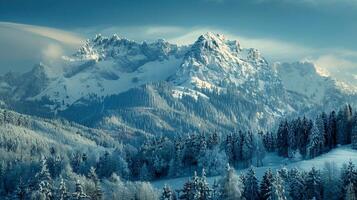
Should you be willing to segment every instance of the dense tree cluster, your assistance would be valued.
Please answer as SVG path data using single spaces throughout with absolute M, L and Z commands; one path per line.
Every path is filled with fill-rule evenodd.
M 329 114 L 323 113 L 317 116 L 315 120 L 312 120 L 305 117 L 291 120 L 283 120 L 279 125 L 276 136 L 276 144 L 271 145 L 271 141 L 274 141 L 273 136 L 267 135 L 264 139 L 267 149 L 271 150 L 275 148 L 280 156 L 292 158 L 300 157 L 301 158 L 312 158 L 317 156 L 334 148 L 338 145 L 352 144 L 355 149 L 357 146 L 357 114 L 353 112 L 352 108 L 348 105 L 347 105 L 337 112 L 333 111 Z
M 296 168 L 289 169 L 282 168 L 274 172 L 270 169 L 266 170 L 260 182 L 257 177 L 254 168 L 249 168 L 244 174 L 237 175 L 234 169 L 228 166 L 225 171 L 222 177 L 211 186 L 208 184 L 204 173 L 200 176 L 194 175 L 189 181 L 184 184 L 183 188 L 178 190 L 174 193 L 168 186 L 165 186 L 161 195 L 162 199 L 202 200 L 280 200 L 312 199 L 317 200 L 337 200 L 342 199 L 351 200 L 356 199 L 357 191 L 357 173 L 355 165 L 350 161 L 339 170 L 334 163 L 326 163 L 324 168 L 320 170 L 313 167 L 310 171 L 301 171 Z
M 216 175 L 221 174 L 228 163 L 236 167 L 246 167 L 252 164 L 259 166 L 262 165 L 262 160 L 265 154 L 265 149 L 262 140 L 262 135 L 249 132 L 238 131 L 224 136 L 217 133 L 209 134 L 197 133 L 179 137 L 173 139 L 169 139 L 165 137 L 154 138 L 147 141 L 139 150 L 139 152 L 135 158 L 133 163 L 139 163 L 142 165 L 130 167 L 141 180 L 147 180 L 167 176 L 174 177 L 189 174 L 196 170 L 201 170 L 205 167 L 207 175 Z

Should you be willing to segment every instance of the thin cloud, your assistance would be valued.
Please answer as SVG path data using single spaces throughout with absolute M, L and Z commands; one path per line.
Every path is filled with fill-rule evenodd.
M 77 34 L 62 30 L 47 27 L 30 25 L 24 24 L 14 23 L 4 22 L 0 22 L 0 26 L 19 30 L 31 33 L 51 39 L 68 45 L 78 45 L 82 43 L 83 43 L 84 39 L 77 35 Z

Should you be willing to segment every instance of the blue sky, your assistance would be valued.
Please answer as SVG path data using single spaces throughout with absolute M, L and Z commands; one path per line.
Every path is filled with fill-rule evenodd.
M 311 60 L 332 72 L 341 75 L 347 71 L 357 74 L 357 0 L 151 0 L 108 0 L 104 1 L 78 0 L 74 1 L 64 0 L 0 0 L 0 21 L 54 28 L 72 33 L 82 38 L 91 37 L 98 32 L 106 34 L 117 33 L 122 36 L 138 40 L 152 40 L 158 38 L 165 38 L 172 42 L 185 44 L 194 41 L 198 35 L 208 31 L 220 32 L 226 34 L 230 38 L 240 40 L 243 45 L 260 49 L 272 61 L 289 61 L 306 59 Z

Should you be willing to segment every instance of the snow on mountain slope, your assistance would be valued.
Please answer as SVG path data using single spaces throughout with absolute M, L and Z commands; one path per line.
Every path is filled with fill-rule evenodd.
M 285 159 L 274 154 L 269 154 L 264 160 L 264 166 L 255 168 L 256 174 L 258 179 L 262 178 L 266 170 L 270 169 L 275 170 L 285 167 L 288 169 L 297 168 L 301 170 L 311 170 L 312 167 L 323 170 L 326 163 L 330 163 L 333 162 L 336 166 L 338 168 L 342 167 L 342 165 L 351 161 L 356 165 L 357 163 L 357 150 L 351 149 L 351 146 L 347 145 L 336 148 L 327 153 L 310 160 L 292 161 Z M 178 178 L 163 180 L 156 181 L 152 182 L 153 186 L 159 189 L 163 188 L 165 184 L 169 186 L 174 189 L 178 189 L 182 188 L 183 184 L 191 178 L 189 177 L 181 177 L 183 178 Z M 213 177 L 209 177 L 208 180 L 209 184 L 212 185 L 216 179 L 221 178 L 218 176 Z M 246 168 L 241 170 L 237 170 L 238 174 L 246 172 Z
M 170 44 L 162 40 L 150 44 L 144 43 L 138 43 L 126 39 L 122 39 L 115 35 L 109 39 L 98 35 L 92 40 L 87 42 L 72 57 L 64 57 L 68 64 L 64 67 L 64 73 L 58 76 L 58 78 L 49 85 L 44 91 L 37 95 L 34 99 L 40 99 L 46 96 L 50 100 L 57 103 L 57 109 L 62 110 L 66 108 L 82 98 L 87 98 L 94 96 L 101 98 L 114 94 L 118 94 L 127 90 L 147 83 L 161 81 L 166 79 L 170 76 L 175 73 L 180 64 L 183 50 L 175 45 Z
M 226 39 L 223 35 L 211 33 L 202 34 L 186 54 L 180 67 L 174 76 L 170 77 L 170 81 L 176 85 L 186 88 L 192 89 L 196 91 L 202 89 L 225 91 L 229 88 L 235 88 L 238 93 L 254 102 L 258 104 L 262 104 L 266 106 L 263 112 L 272 115 L 280 115 L 294 110 L 287 101 L 285 90 L 277 74 L 272 67 L 260 54 L 258 50 L 249 48 L 242 48 L 238 42 Z M 176 90 L 175 93 L 180 93 L 180 90 Z
M 292 114 L 300 114 L 316 106 L 324 106 L 330 102 L 328 108 L 336 108 L 340 102 L 350 103 L 356 101 L 357 97 L 340 92 L 334 81 L 318 75 L 312 66 L 308 64 L 277 64 L 273 66 L 267 62 L 258 50 L 250 48 L 242 48 L 239 42 L 226 39 L 222 34 L 207 33 L 200 36 L 194 44 L 189 46 L 179 46 L 160 40 L 150 43 L 144 42 L 140 43 L 113 35 L 112 37 L 105 37 L 98 35 L 84 44 L 77 52 L 70 56 L 63 56 L 64 65 L 58 67 L 59 71 L 54 71 L 43 65 L 38 66 L 30 72 L 23 75 L 8 74 L 0 78 L 0 99 L 6 107 L 18 110 L 20 112 L 49 116 L 58 115 L 82 123 L 94 124 L 101 121 L 102 117 L 111 119 L 111 115 L 116 116 L 120 114 L 134 131 L 140 127 L 143 132 L 151 131 L 151 133 L 163 131 L 162 127 L 169 127 L 166 131 L 173 128 L 165 125 L 155 126 L 159 124 L 178 124 L 198 128 L 191 122 L 187 122 L 185 114 L 190 113 L 198 121 L 207 121 L 207 130 L 214 126 L 220 126 L 225 130 L 231 129 L 238 124 L 244 128 L 263 129 L 272 126 L 279 117 Z M 141 111 L 144 106 L 146 115 L 141 115 L 141 124 L 130 119 Z M 133 107 L 130 115 L 126 106 Z M 127 102 L 119 98 L 129 98 L 131 102 Z M 175 118 L 171 118 L 174 114 L 178 114 Z M 154 92 L 148 89 L 154 87 Z M 151 126 L 147 125 L 149 118 Z M 139 86 L 144 88 L 136 90 Z
M 179 47 L 161 40 L 153 43 L 139 43 L 121 38 L 116 35 L 108 38 L 99 35 L 87 42 L 72 56 L 64 57 L 66 64 L 63 68 L 63 73 L 59 73 L 58 77 L 47 86 L 41 93 L 30 99 L 35 100 L 46 98 L 55 103 L 51 108 L 57 110 L 64 110 L 81 99 L 95 97 L 101 99 L 107 96 L 120 93 L 134 87 L 153 82 L 168 80 L 178 86 L 172 91 L 172 95 L 179 98 L 185 95 L 189 95 L 197 99 L 197 96 L 206 97 L 200 90 L 205 89 L 213 89 L 224 90 L 233 86 L 239 88 L 239 92 L 245 97 L 254 99 L 257 103 L 263 99 L 269 104 L 268 112 L 273 113 L 279 112 L 279 114 L 293 109 L 283 106 L 286 101 L 283 87 L 276 73 L 256 49 L 243 49 L 238 42 L 228 40 L 222 35 L 210 33 L 205 33 L 190 47 Z M 273 112 L 272 107 L 278 108 Z
M 326 77 L 320 76 L 316 71 L 313 63 L 307 62 L 297 62 L 293 63 L 276 63 L 275 66 L 280 77 L 286 89 L 303 95 L 315 102 L 320 103 L 323 99 L 326 93 L 329 88 L 333 87 L 333 81 Z
M 260 56 L 259 50 L 251 49 L 242 49 L 240 45 L 237 41 L 231 41 L 226 39 L 223 35 L 210 33 L 206 33 L 198 38 L 186 55 L 180 68 L 172 79 L 175 84 L 189 87 L 208 88 L 210 89 L 215 88 L 226 87 L 227 84 L 241 85 L 250 80 L 261 71 L 263 71 L 268 65 L 264 58 Z
M 343 93 L 347 95 L 355 94 L 357 91 L 352 87 L 350 87 L 343 83 L 335 80 L 329 77 L 323 76 L 319 74 L 314 64 L 310 62 L 295 62 L 293 63 L 275 63 L 274 67 L 276 70 L 286 89 L 304 96 L 311 101 L 317 104 L 320 104 L 333 93 Z

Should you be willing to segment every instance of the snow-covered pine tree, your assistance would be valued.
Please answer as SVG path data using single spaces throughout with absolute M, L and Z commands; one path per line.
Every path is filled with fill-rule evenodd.
M 230 133 L 226 135 L 226 139 L 225 140 L 223 146 L 225 150 L 229 163 L 233 163 L 235 162 L 235 158 L 234 154 L 235 156 L 234 148 L 235 150 L 234 146 L 233 135 L 234 134 Z
M 193 177 L 189 181 L 185 183 L 183 189 L 179 191 L 180 195 L 179 194 L 179 199 L 188 200 L 208 200 L 212 197 L 210 197 L 211 193 L 211 189 L 210 189 L 206 179 L 204 169 L 201 177 L 198 176 L 196 172 L 195 172 Z
M 49 184 L 51 183 L 44 181 L 42 181 L 39 185 L 39 199 L 44 200 L 51 200 L 53 198 L 52 189 L 52 185 Z
M 169 168 L 168 175 L 171 177 L 176 177 L 180 175 L 183 168 L 184 167 L 182 163 L 184 154 L 183 156 L 184 150 L 183 152 L 184 146 L 184 144 L 181 139 L 177 138 L 175 140 L 175 155 L 173 159 L 172 158 L 169 164 Z
M 317 117 L 316 120 L 316 125 L 317 125 L 320 132 L 324 131 L 323 132 L 324 138 L 324 151 L 328 151 L 330 147 L 331 139 L 332 138 L 330 134 L 331 132 L 329 130 L 328 116 L 327 115 L 325 112 L 321 112 L 323 113 Z
M 351 126 L 352 118 L 352 110 L 350 106 L 349 105 L 345 105 L 338 113 L 337 118 L 337 143 L 342 145 L 347 144 L 349 144 L 351 141 L 351 132 L 352 124 Z
M 87 194 L 85 194 L 83 187 L 80 181 L 78 179 L 75 186 L 75 191 L 72 195 L 72 199 L 75 200 L 89 200 L 89 198 Z
M 357 188 L 357 171 L 355 167 L 355 166 L 352 161 L 348 161 L 350 162 L 348 164 L 343 166 L 341 170 L 341 175 L 342 189 L 341 193 L 343 194 L 346 192 L 346 188 L 347 188 L 349 184 L 353 184 L 355 188 L 356 186 Z
M 211 193 L 212 191 L 207 181 L 205 169 L 202 169 L 201 178 L 200 176 L 199 182 L 199 186 L 198 184 L 200 196 L 200 200 L 207 200 L 211 198 Z
M 222 178 L 220 181 L 220 185 L 221 189 L 220 188 L 221 199 L 224 200 L 239 200 L 244 199 L 243 194 L 243 189 L 244 187 L 240 178 L 235 172 L 234 169 L 227 165 L 226 172 L 226 173 Z
M 272 169 L 268 169 L 265 173 L 262 179 L 260 187 L 260 199 L 265 200 L 267 200 L 272 192 L 272 185 L 274 181 L 274 176 L 271 170 Z
M 263 141 L 265 149 L 269 152 L 271 152 L 275 151 L 276 146 L 275 142 L 276 144 L 276 138 L 274 136 L 273 132 L 268 132 L 264 134 L 263 135 Z
M 312 199 L 321 200 L 323 199 L 323 188 L 320 171 L 313 167 L 308 173 L 306 177 L 305 182 L 306 191 L 308 199 Z
M 334 148 L 337 144 L 337 125 L 336 112 L 334 111 L 333 110 L 330 114 L 328 122 L 328 134 L 330 138 L 329 141 L 330 149 Z
M 268 197 L 268 200 L 287 200 L 286 195 L 284 187 L 284 183 L 279 173 L 277 173 L 274 179 L 272 186 L 271 192 Z
M 282 167 L 282 168 L 277 171 L 277 172 L 282 180 L 286 198 L 290 197 L 289 196 L 289 172 L 287 168 L 286 167 Z
M 246 200 L 255 200 L 259 199 L 259 191 L 258 180 L 257 178 L 253 167 L 250 167 L 245 175 L 244 184 L 244 191 L 243 196 L 244 196 Z
M 207 148 L 212 149 L 219 145 L 220 143 L 220 135 L 216 132 L 218 131 L 214 131 L 213 133 L 209 135 L 207 143 Z
M 306 156 L 306 148 L 308 143 L 309 135 L 310 135 L 313 124 L 312 120 L 309 119 L 304 116 L 301 123 L 301 132 L 299 136 L 299 141 L 298 146 L 299 144 L 299 152 L 300 152 L 302 156 Z
M 34 198 L 38 198 L 44 200 L 50 199 L 53 197 L 52 190 L 52 184 L 53 182 L 47 166 L 46 159 L 42 157 L 41 162 L 40 170 L 35 176 L 35 178 L 33 182 L 36 185 L 34 185 L 32 197 Z
M 56 196 L 56 199 L 61 200 L 69 200 L 70 198 L 70 194 L 69 196 L 68 190 L 63 178 L 60 178 L 60 182 Z
M 311 132 L 309 136 L 309 141 L 307 147 L 307 155 L 309 158 L 313 158 L 319 155 L 323 152 L 324 138 L 323 134 L 319 130 L 316 124 L 314 124 L 312 128 Z
M 323 113 L 322 115 L 318 115 L 315 120 L 314 126 L 311 131 L 312 133 L 317 130 L 313 130 L 316 128 L 320 135 L 322 135 L 323 141 L 323 150 L 322 148 L 321 153 L 325 152 L 329 150 L 328 140 L 329 140 L 327 132 L 327 122 L 325 118 L 326 118 L 326 114 Z M 310 153 L 308 148 L 308 154 Z M 310 139 L 309 142 L 311 141 Z
M 103 197 L 103 193 L 101 188 L 100 181 L 97 175 L 94 167 L 91 167 L 88 175 L 88 178 L 92 180 L 95 186 L 94 190 L 91 194 L 91 199 L 94 200 L 101 200 Z
M 176 200 L 176 198 L 175 194 L 171 189 L 170 187 L 165 184 L 163 188 L 163 190 L 160 197 L 160 200 Z
M 244 137 L 242 144 L 242 159 L 244 162 L 246 167 L 250 166 L 252 164 L 252 160 L 254 149 L 254 142 L 253 133 L 250 131 L 243 135 Z
M 304 180 L 300 172 L 297 168 L 294 168 L 289 171 L 288 176 L 287 183 L 288 187 L 286 188 L 288 195 L 286 195 L 292 199 L 292 200 L 297 199 L 305 199 Z
M 279 126 L 277 133 L 277 147 L 278 153 L 280 156 L 287 157 L 288 155 L 288 146 L 289 148 L 288 140 L 288 134 L 289 130 L 287 121 L 284 121 L 280 123 Z

